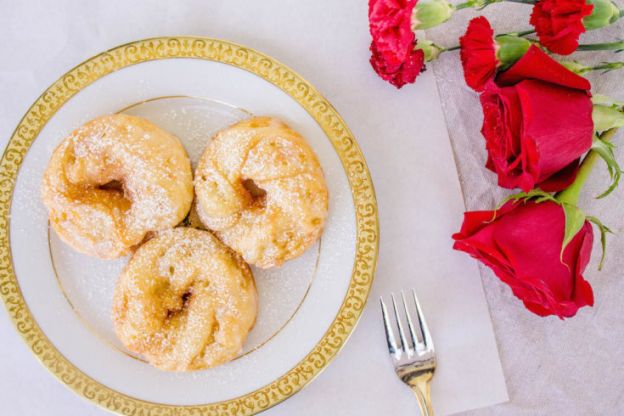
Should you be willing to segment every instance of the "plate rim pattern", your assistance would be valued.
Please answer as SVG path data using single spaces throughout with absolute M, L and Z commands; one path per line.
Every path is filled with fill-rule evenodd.
M 250 48 L 224 40 L 197 36 L 175 36 L 144 39 L 121 45 L 90 58 L 69 71 L 54 83 L 39 97 L 22 118 L 11 137 L 0 162 L 0 293 L 13 324 L 31 350 L 43 365 L 60 381 L 79 395 L 104 408 L 122 415 L 171 416 L 231 414 L 252 415 L 271 407 L 298 392 L 324 369 L 344 345 L 362 313 L 372 286 L 378 257 L 379 239 L 378 211 L 373 183 L 363 155 L 353 135 L 333 106 L 306 80 L 290 68 L 269 56 Z M 156 59 L 194 58 L 224 63 L 250 72 L 264 79 L 284 91 L 302 106 L 318 123 L 334 147 L 346 172 L 354 202 L 356 221 L 356 247 L 353 269 L 347 292 L 337 315 L 321 339 L 307 355 L 291 369 L 274 381 L 247 394 L 224 401 L 198 405 L 176 405 L 155 403 L 132 397 L 103 385 L 81 371 L 57 350 L 34 319 L 21 292 L 13 267 L 10 244 L 10 212 L 13 192 L 21 164 L 29 148 L 49 119 L 74 95 L 95 81 L 117 70 L 136 64 Z

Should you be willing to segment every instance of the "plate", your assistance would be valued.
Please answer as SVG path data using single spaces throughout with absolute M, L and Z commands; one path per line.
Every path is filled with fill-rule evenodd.
M 0 163 L 0 292 L 15 326 L 40 361 L 62 382 L 82 396 L 114 412 L 131 415 L 254 414 L 293 395 L 325 368 L 345 343 L 363 310 L 373 279 L 377 258 L 379 233 L 376 202 L 370 175 L 353 135 L 330 103 L 311 85 L 288 67 L 257 51 L 225 41 L 196 37 L 170 37 L 143 40 L 123 45 L 96 56 L 74 68 L 46 90 L 25 115 L 12 136 Z M 261 304 L 257 321 L 239 358 L 217 368 L 187 373 L 170 373 L 157 370 L 126 350 L 114 335 L 110 314 L 114 283 L 127 258 L 106 262 L 76 253 L 60 241 L 47 222 L 47 213 L 38 195 L 42 176 L 53 148 L 73 129 L 98 115 L 119 112 L 143 116 L 178 136 L 195 162 L 215 131 L 254 114 L 280 117 L 306 138 L 319 158 L 329 189 L 329 217 L 321 240 L 300 257 L 275 270 L 253 269 Z

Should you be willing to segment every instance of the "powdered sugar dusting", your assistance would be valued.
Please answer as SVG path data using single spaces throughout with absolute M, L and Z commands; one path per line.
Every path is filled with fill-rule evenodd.
M 131 248 L 141 242 L 148 232 L 161 230 L 177 225 L 186 215 L 193 199 L 191 166 L 185 151 L 178 139 L 144 119 L 125 115 L 115 115 L 96 118 L 79 128 L 66 138 L 53 153 L 45 173 L 42 188 L 43 201 L 50 211 L 50 221 L 66 242 L 78 251 L 102 258 L 115 258 L 130 252 Z
M 207 143 L 216 132 L 237 122 L 250 117 L 251 113 L 243 109 L 213 100 L 188 97 L 176 97 L 174 98 L 164 98 L 146 102 L 130 108 L 124 111 L 125 114 L 140 116 L 147 119 L 180 138 L 194 166 L 201 155 Z
M 51 240 L 51 254 L 56 266 L 60 283 L 66 295 L 87 326 L 112 345 L 124 349 L 114 333 L 111 315 L 112 301 L 115 283 L 128 258 L 111 261 L 103 261 L 77 253 L 60 241 L 52 231 Z M 314 278 L 319 250 L 318 242 L 298 258 L 288 262 L 280 268 L 265 270 L 253 268 L 259 299 L 259 309 L 256 323 L 249 335 L 243 349 L 243 354 L 261 346 L 280 330 L 296 312 Z M 179 138 L 194 164 L 200 156 L 208 140 L 219 130 L 233 123 L 249 117 L 248 112 L 215 101 L 193 98 L 167 98 L 144 103 L 129 109 L 126 113 L 146 118 Z M 219 382 L 228 383 L 227 377 L 222 377 Z

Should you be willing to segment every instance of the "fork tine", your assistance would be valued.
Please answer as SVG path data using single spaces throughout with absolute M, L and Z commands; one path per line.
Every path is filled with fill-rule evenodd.
M 410 336 L 412 343 L 414 349 L 418 349 L 424 347 L 418 344 L 420 344 L 416 335 L 411 317 L 408 308 L 403 291 L 401 291 L 401 295 L 403 306 L 404 311 L 408 326 Z
M 415 292 L 412 288 L 412 293 L 416 306 L 418 319 L 423 337 L 424 346 L 428 349 L 434 349 L 433 343 L 430 332 L 422 311 L 420 304 Z
M 380 301 L 385 332 L 386 336 L 387 343 L 390 354 L 396 354 L 398 350 L 396 339 L 390 323 L 389 321 L 387 309 L 382 297 L 380 297 Z
M 394 294 L 391 294 L 391 297 L 392 303 L 395 319 L 396 320 L 399 332 L 399 336 L 401 341 L 401 348 L 402 350 L 407 352 L 410 348 L 406 338 L 405 334 L 397 308 L 395 299 Z

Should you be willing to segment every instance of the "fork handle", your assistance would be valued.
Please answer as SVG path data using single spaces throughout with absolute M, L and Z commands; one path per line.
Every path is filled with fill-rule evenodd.
M 421 412 L 422 416 L 434 416 L 433 410 L 431 405 L 430 390 L 430 384 L 431 374 L 422 374 L 422 375 L 415 377 L 409 381 L 410 388 L 412 389 L 417 398 Z

